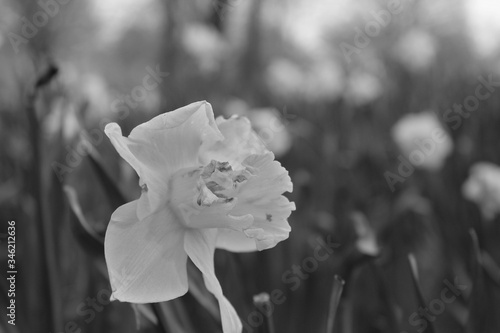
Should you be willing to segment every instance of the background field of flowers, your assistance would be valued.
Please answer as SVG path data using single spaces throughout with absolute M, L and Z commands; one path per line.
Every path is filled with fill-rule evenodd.
M 240 114 L 250 118 L 258 134 L 287 169 L 295 185 L 290 198 L 298 207 L 290 219 L 291 237 L 270 251 L 248 254 L 216 253 L 216 270 L 226 295 L 247 325 L 257 318 L 252 296 L 262 292 L 282 291 L 286 301 L 274 305 L 272 319 L 276 332 L 327 332 L 327 321 L 336 312 L 333 332 L 418 332 L 411 315 L 435 301 L 449 282 L 465 286 L 463 293 L 438 314 L 426 319 L 427 332 L 500 332 L 500 172 L 500 83 L 500 40 L 499 5 L 493 0 L 310 1 L 300 0 L 257 0 L 39 1 L 0 0 L 0 233 L 7 233 L 7 220 L 17 221 L 17 326 L 8 325 L 3 309 L 0 318 L 1 332 L 127 332 L 157 332 L 160 326 L 167 332 L 216 332 L 220 330 L 213 298 L 201 287 L 173 302 L 150 309 L 109 301 L 109 283 L 100 242 L 111 214 L 121 202 L 132 200 L 140 194 L 135 173 L 116 153 L 102 131 L 106 122 L 117 121 L 126 135 L 135 126 L 158 114 L 202 99 L 212 103 L 216 115 Z M 419 123 L 426 130 L 441 127 L 447 135 L 421 166 L 398 170 L 416 147 L 405 150 L 406 133 L 419 133 Z M 327 259 L 299 272 L 321 242 L 339 244 Z M 5 241 L 2 237 L 0 295 L 2 310 L 7 301 Z M 346 281 L 337 310 L 329 305 L 336 274 Z M 403 132 L 394 125 L 410 113 L 427 116 L 422 122 L 412 120 Z M 414 271 L 407 257 L 411 252 L 417 264 Z M 391 186 L 387 172 L 400 178 Z M 194 271 L 192 284 L 200 286 Z M 262 324 L 253 330 L 264 333 Z M 463 105 L 461 112 L 453 105 Z

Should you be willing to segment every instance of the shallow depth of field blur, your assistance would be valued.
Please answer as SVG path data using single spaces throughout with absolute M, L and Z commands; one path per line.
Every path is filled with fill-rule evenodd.
M 0 0 L 0 230 L 1 234 L 0 332 L 127 332 L 158 332 L 158 314 L 115 301 L 108 303 L 109 283 L 100 241 L 112 212 L 119 205 L 113 183 L 128 202 L 140 196 L 137 174 L 118 155 L 103 132 L 106 122 L 117 121 L 127 136 L 133 127 L 159 114 L 203 99 L 211 103 L 217 116 L 243 115 L 250 119 L 256 131 L 290 173 L 295 189 L 289 197 L 298 206 L 290 218 L 291 237 L 266 252 L 243 254 L 216 251 L 216 271 L 224 291 L 242 319 L 247 332 L 265 332 L 262 313 L 252 304 L 253 295 L 277 290 L 283 293 L 280 304 L 273 303 L 271 320 L 277 332 L 300 333 L 447 332 L 500 333 L 500 224 L 499 173 L 491 172 L 485 182 L 494 188 L 487 191 L 464 185 L 471 175 L 481 178 L 487 171 L 470 168 L 480 161 L 500 166 L 500 5 L 494 0 L 420 0 L 383 1 L 323 0 L 232 0 L 62 1 L 45 10 L 34 1 Z M 161 307 L 164 332 L 221 332 L 216 303 L 203 287 Z M 448 134 L 445 149 L 437 142 L 429 154 L 421 147 L 424 162 L 416 166 L 409 163 L 401 143 L 419 124 L 418 117 L 427 117 Z M 5 311 L 7 299 L 7 224 L 11 220 L 16 220 L 16 326 L 8 325 Z M 338 307 L 330 303 L 335 274 L 345 281 Z M 314 257 L 319 243 L 337 243 L 324 261 Z M 402 119 L 410 119 L 404 127 L 394 126 Z M 326 324 L 336 314 L 332 331 Z M 51 68 L 58 71 L 49 79 Z

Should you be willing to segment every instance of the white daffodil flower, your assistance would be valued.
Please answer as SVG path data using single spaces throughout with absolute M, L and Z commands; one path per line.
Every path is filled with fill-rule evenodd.
M 219 303 L 224 333 L 242 332 L 242 325 L 236 312 L 224 295 L 214 271 L 214 251 L 216 247 L 235 252 L 246 252 L 271 248 L 281 241 L 287 239 L 291 229 L 287 221 L 295 205 L 281 194 L 292 191 L 292 182 L 287 172 L 267 149 L 251 127 L 249 120 L 242 117 L 218 118 L 216 122 L 210 103 L 201 101 L 158 116 L 149 121 L 134 128 L 128 137 L 124 137 L 119 126 L 115 123 L 108 124 L 104 130 L 118 152 L 139 174 L 142 193 L 139 199 L 121 206 L 112 214 L 105 238 L 105 254 L 114 298 L 132 303 L 150 303 L 170 300 L 186 294 L 188 287 L 186 265 L 188 256 L 203 274 L 207 289 L 215 295 Z M 113 272 L 127 272 L 126 276 Z

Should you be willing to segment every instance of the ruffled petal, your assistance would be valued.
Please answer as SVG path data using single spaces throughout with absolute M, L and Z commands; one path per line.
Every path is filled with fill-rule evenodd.
M 136 303 L 150 303 L 170 300 L 181 296 L 187 292 L 188 284 L 186 268 L 187 256 L 184 249 L 184 230 L 172 211 L 165 208 L 139 222 L 136 215 L 137 201 L 133 201 L 118 208 L 113 214 L 106 233 L 105 242 L 105 255 L 113 293 L 112 296 L 118 300 Z
M 259 251 L 262 250 L 271 248 L 275 246 L 280 242 L 288 238 L 291 228 L 287 220 L 293 210 L 295 210 L 295 204 L 290 202 L 283 196 L 281 196 L 276 199 L 266 204 L 253 205 L 243 204 L 238 207 L 233 213 L 253 212 L 254 222 L 251 226 L 244 230 L 244 234 L 248 237 L 253 238 Z M 237 247 L 231 251 L 238 252 L 243 251 Z
M 233 307 L 223 294 L 221 286 L 215 274 L 214 265 L 214 254 L 215 242 L 217 235 L 217 229 L 193 229 L 187 231 L 185 235 L 185 240 L 184 247 L 189 257 L 198 268 L 202 272 L 207 289 L 216 297 L 219 303 L 223 332 L 226 333 L 242 333 L 242 325 L 238 315 Z
M 282 195 L 283 192 L 290 192 L 294 189 L 292 183 L 287 171 L 278 162 L 274 160 L 274 156 L 271 152 L 261 155 L 254 155 L 250 156 L 243 162 L 243 166 L 247 168 L 255 176 L 249 178 L 242 186 L 238 197 L 238 201 L 231 213 L 235 215 L 251 214 L 254 218 L 254 223 L 243 231 L 246 236 L 255 240 L 257 249 L 260 250 L 271 248 L 281 241 L 287 239 L 291 229 L 287 220 L 293 210 L 295 210 L 295 204 Z M 239 247 L 237 242 L 228 243 L 222 235 L 219 243 L 227 249 L 237 252 L 245 251 L 247 247 L 248 243 L 241 243 L 246 246 Z M 228 249 L 228 244 L 234 245 Z
M 202 158 L 205 163 L 215 160 L 223 162 L 228 162 L 236 169 L 241 168 L 241 164 L 249 155 L 256 154 L 263 154 L 269 151 L 260 137 L 255 132 L 252 128 L 249 120 L 245 117 L 234 116 L 228 119 L 219 116 L 216 121 L 219 128 L 225 139 L 217 142 L 206 150 L 202 150 Z
M 245 185 L 242 193 L 240 197 L 246 198 L 247 200 L 262 201 L 275 198 L 285 192 L 293 192 L 293 186 L 287 170 L 281 166 L 279 162 L 274 160 L 274 154 L 270 152 L 259 155 L 254 155 L 247 157 L 242 164 L 249 169 L 256 177 L 251 178 Z
M 168 180 L 173 173 L 180 169 L 199 165 L 199 151 L 201 147 L 213 145 L 214 142 L 223 138 L 216 125 L 211 105 L 205 101 L 194 103 L 179 109 L 159 115 L 151 120 L 134 128 L 128 138 L 122 136 L 121 128 L 115 123 L 107 124 L 105 131 L 118 152 L 136 171 L 141 179 L 140 184 L 144 191 L 139 204 L 138 215 L 141 220 L 161 207 L 165 200 Z

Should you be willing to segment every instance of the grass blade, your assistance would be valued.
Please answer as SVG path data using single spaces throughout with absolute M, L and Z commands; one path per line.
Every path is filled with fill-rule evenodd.
M 426 308 L 426 303 L 421 290 L 419 283 L 418 267 L 416 259 L 413 253 L 408 253 L 408 263 L 409 263 L 412 280 L 414 287 L 415 294 L 417 297 L 419 307 Z M 436 331 L 431 321 L 427 321 L 428 325 L 422 332 L 429 333 L 435 333 Z
M 65 185 L 63 189 L 68 201 L 72 213 L 74 218 L 71 219 L 71 228 L 75 237 L 80 244 L 87 252 L 96 256 L 103 257 L 104 255 L 104 236 L 95 231 L 84 215 L 81 208 L 76 191 L 72 187 Z

